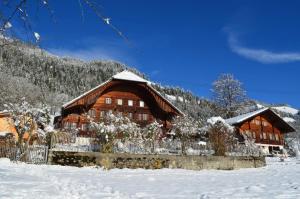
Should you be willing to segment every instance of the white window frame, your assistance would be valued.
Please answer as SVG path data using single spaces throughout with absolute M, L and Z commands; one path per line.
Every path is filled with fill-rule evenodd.
M 112 104 L 112 98 L 105 98 L 105 103 L 108 104 Z
M 87 131 L 88 127 L 87 129 L 88 126 L 87 123 L 82 123 L 81 126 L 81 130 L 83 131 Z
M 138 119 L 140 122 L 143 118 L 142 114 L 140 112 L 138 115 Z
M 105 111 L 100 111 L 100 118 L 104 118 L 106 114 Z
M 142 114 L 142 119 L 143 121 L 147 121 L 148 119 L 148 115 L 149 114 L 146 113 Z
M 267 133 L 265 132 L 263 132 L 263 139 L 266 140 L 267 138 Z
M 88 114 L 89 116 L 94 118 L 95 116 L 96 118 L 96 110 L 94 109 L 90 109 L 88 112 Z
M 123 105 L 123 100 L 121 99 L 117 99 L 117 105 L 121 105 L 119 106 Z
M 128 100 L 128 106 L 133 106 L 133 100 Z
M 145 102 L 141 100 L 139 102 L 139 107 L 145 107 Z

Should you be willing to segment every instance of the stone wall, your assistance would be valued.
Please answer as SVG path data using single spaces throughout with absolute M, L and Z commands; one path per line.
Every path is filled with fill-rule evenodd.
M 135 169 L 138 168 L 153 169 L 170 168 L 195 170 L 210 169 L 230 170 L 234 169 L 245 168 L 255 168 L 265 166 L 265 157 L 232 157 L 210 156 L 188 156 L 166 155 L 149 155 L 127 154 L 112 154 L 93 152 L 72 152 L 50 151 L 48 160 L 49 164 L 56 164 L 74 166 L 82 167 L 83 166 L 88 166 L 97 165 L 103 167 L 107 169 L 120 168 L 120 169 L 125 168 Z

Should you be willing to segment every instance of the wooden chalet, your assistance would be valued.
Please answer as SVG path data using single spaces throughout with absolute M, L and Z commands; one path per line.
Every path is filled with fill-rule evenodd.
M 274 151 L 282 151 L 284 144 L 284 134 L 295 131 L 295 129 L 286 122 L 277 114 L 268 108 L 264 108 L 259 110 L 227 119 L 226 122 L 236 127 L 236 132 L 237 130 L 238 135 L 245 135 L 255 140 L 255 143 L 262 148 L 263 151 L 268 154 Z M 244 136 L 240 136 L 241 139 Z
M 100 121 L 107 113 L 122 114 L 138 124 L 142 127 L 154 121 L 155 120 L 162 124 L 165 130 L 169 129 L 171 126 L 171 122 L 174 116 L 183 115 L 183 113 L 151 86 L 150 82 L 129 71 L 126 70 L 115 75 L 107 81 L 67 103 L 62 106 L 61 115 L 59 119 L 56 119 L 56 128 L 61 128 L 66 130 L 75 129 L 79 129 L 79 135 L 84 136 L 90 134 L 88 127 L 87 115 L 95 121 Z

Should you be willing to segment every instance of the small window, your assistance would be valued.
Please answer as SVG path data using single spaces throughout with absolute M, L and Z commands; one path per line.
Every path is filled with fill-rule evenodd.
M 69 127 L 69 122 L 64 122 L 64 129 L 68 129 Z
M 71 123 L 70 129 L 71 128 L 72 129 L 76 129 L 77 127 L 77 123 L 73 123 L 75 122 Z
M 267 133 L 264 132 L 263 135 L 263 139 L 265 139 L 266 141 L 267 137 Z
M 104 118 L 105 116 L 105 111 L 100 111 L 100 118 Z
M 128 100 L 128 106 L 133 106 L 133 100 Z
M 131 119 L 133 118 L 133 113 L 128 113 L 128 118 Z
M 148 114 L 143 114 L 142 116 L 144 121 L 148 120 Z
M 263 126 L 268 126 L 268 123 L 265 121 L 263 121 Z
M 112 103 L 112 99 L 110 98 L 106 98 L 105 101 L 106 104 L 111 104 Z
M 255 124 L 258 125 L 262 124 L 261 123 L 260 120 L 255 120 Z
M 269 139 L 272 140 L 273 140 L 273 134 L 271 132 L 269 135 Z
M 279 135 L 277 134 L 275 134 L 275 140 L 278 141 L 279 141 Z
M 96 112 L 95 109 L 90 109 L 88 112 L 88 114 L 89 116 L 94 118 L 96 116 Z
M 85 123 L 84 122 L 81 126 L 81 130 L 83 131 L 87 131 L 87 124 Z
M 252 132 L 252 135 L 253 139 L 256 139 L 256 132 Z
M 117 99 L 117 105 L 123 105 L 123 100 L 121 99 Z
M 263 133 L 261 131 L 260 136 L 261 141 L 263 138 Z
M 142 114 L 139 113 L 138 116 L 138 120 L 142 120 Z
M 140 107 L 144 107 L 145 106 L 144 101 L 139 101 L 139 105 Z

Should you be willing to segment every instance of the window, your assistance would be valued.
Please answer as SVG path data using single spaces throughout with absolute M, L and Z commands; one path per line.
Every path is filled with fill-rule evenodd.
M 68 129 L 69 127 L 69 122 L 64 122 L 64 129 Z
M 148 114 L 142 114 L 142 118 L 144 121 L 148 120 Z
M 117 99 L 117 105 L 123 105 L 123 100 L 121 99 Z
M 263 132 L 263 139 L 267 139 L 267 133 Z
M 263 138 L 263 133 L 261 131 L 260 136 L 260 140 L 264 139 Z
M 263 126 L 268 126 L 268 123 L 265 121 L 263 121 Z
M 247 131 L 245 132 L 247 137 L 249 138 L 253 137 L 250 135 L 253 134 L 249 131 Z
M 112 103 L 112 99 L 110 98 L 106 98 L 105 101 L 106 104 L 111 104 Z
M 269 135 L 270 140 L 274 140 L 273 137 L 274 139 L 273 135 L 274 136 L 271 132 Z
M 77 127 L 77 123 L 73 123 L 75 122 L 71 123 L 70 128 L 72 129 L 76 129 Z
M 253 139 L 256 139 L 256 132 L 252 132 L 252 135 Z
M 105 116 L 105 111 L 100 111 L 100 118 L 104 118 Z
M 139 105 L 140 107 L 144 107 L 145 106 L 144 101 L 139 101 Z
M 85 123 L 84 122 L 81 126 L 81 130 L 83 131 L 87 131 L 87 124 Z
M 131 119 L 133 118 L 133 113 L 128 113 L 128 118 Z
M 96 116 L 96 112 L 95 109 L 91 109 L 88 111 L 88 115 L 91 117 L 95 117 Z
M 138 116 L 138 120 L 142 120 L 142 114 L 139 113 Z
M 279 141 L 279 135 L 277 134 L 275 134 L 275 140 L 278 141 Z
M 255 124 L 258 125 L 260 125 L 260 123 L 261 125 L 260 120 L 255 120 Z
M 133 106 L 133 100 L 128 100 L 128 106 Z

